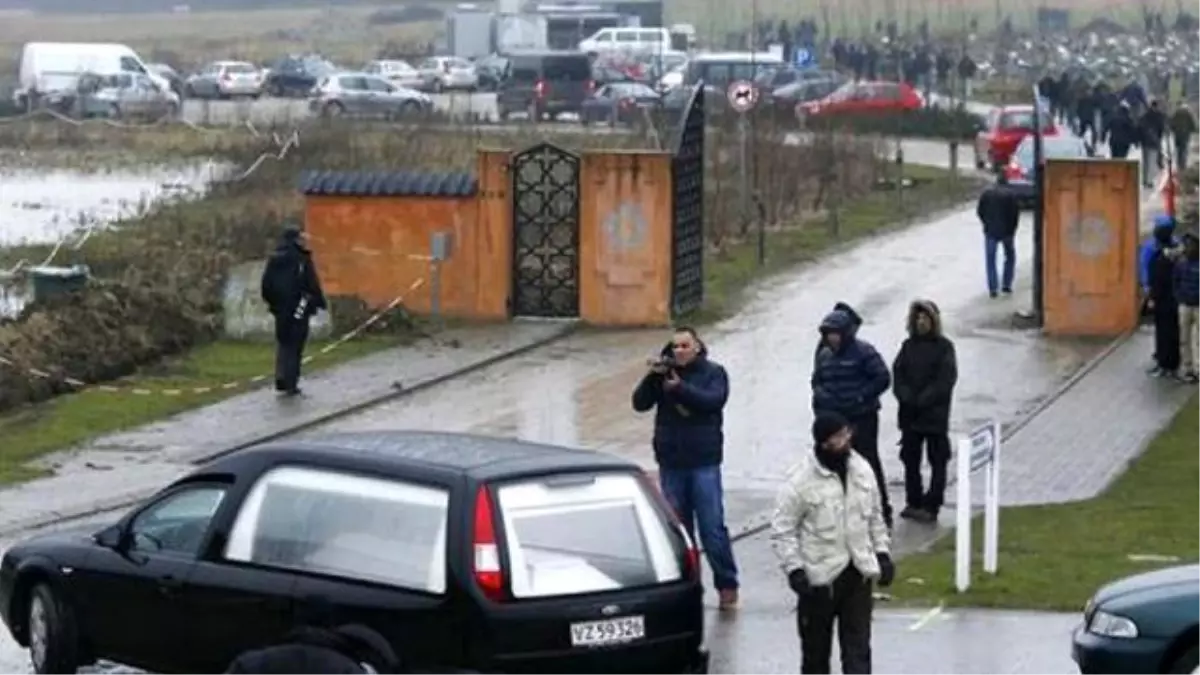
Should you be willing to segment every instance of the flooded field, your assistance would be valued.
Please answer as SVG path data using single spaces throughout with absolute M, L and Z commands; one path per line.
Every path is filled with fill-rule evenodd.
M 91 171 L 30 167 L 25 161 L 14 167 L 0 161 L 0 248 L 75 241 L 87 232 L 133 214 L 165 199 L 189 199 L 201 196 L 210 182 L 222 177 L 227 168 L 210 161 L 189 166 L 125 168 L 117 170 Z M 23 275 L 11 275 L 12 269 L 0 269 L 0 317 L 14 317 L 25 304 L 28 293 L 28 281 Z M 66 260 L 56 260 L 56 264 L 71 264 Z M 41 260 L 29 260 L 28 264 L 37 265 Z

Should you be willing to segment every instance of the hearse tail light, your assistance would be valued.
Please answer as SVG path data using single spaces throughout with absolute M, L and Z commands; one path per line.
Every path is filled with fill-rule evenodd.
M 474 514 L 473 551 L 473 570 L 476 583 L 481 591 L 488 599 L 499 602 L 507 599 L 504 587 L 504 577 L 496 535 L 492 497 L 486 486 L 480 486 L 476 494 Z
M 657 483 L 646 472 L 642 471 L 637 475 L 649 491 L 658 505 L 667 513 L 672 527 L 676 529 L 685 544 L 685 550 L 682 562 L 684 579 L 693 580 L 700 578 L 700 559 L 699 550 L 687 532 L 674 509 L 666 499 Z

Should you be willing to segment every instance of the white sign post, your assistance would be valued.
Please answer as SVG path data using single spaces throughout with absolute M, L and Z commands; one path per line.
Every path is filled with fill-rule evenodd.
M 977 428 L 959 442 L 957 457 L 956 552 L 955 584 L 959 593 L 964 592 L 970 587 L 972 548 L 971 526 L 972 520 L 972 500 L 971 481 L 972 475 L 980 470 L 985 470 L 984 519 L 984 570 L 991 574 L 996 574 L 998 562 L 999 513 L 999 489 L 1001 442 L 1001 428 L 999 422 L 994 421 Z

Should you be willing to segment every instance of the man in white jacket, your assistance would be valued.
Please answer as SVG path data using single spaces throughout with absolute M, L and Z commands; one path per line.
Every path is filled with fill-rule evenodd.
M 813 423 L 814 459 L 794 470 L 779 493 L 772 521 L 772 545 L 788 578 L 788 585 L 798 596 L 797 617 L 802 656 L 801 673 L 830 673 L 833 626 L 837 622 L 843 673 L 870 673 L 873 581 L 884 587 L 891 585 L 895 571 L 890 555 L 890 540 L 873 471 L 867 461 L 852 449 L 852 430 L 846 419 L 836 413 L 819 413 Z

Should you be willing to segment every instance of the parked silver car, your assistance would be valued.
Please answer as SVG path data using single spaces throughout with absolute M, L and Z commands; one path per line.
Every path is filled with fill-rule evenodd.
M 424 83 L 420 72 L 406 61 L 400 60 L 376 60 L 369 63 L 364 70 L 367 74 L 379 76 L 398 86 L 413 89 L 420 89 Z
M 417 116 L 430 112 L 433 108 L 432 99 L 426 94 L 390 83 L 381 77 L 364 73 L 345 72 L 328 76 L 318 84 L 310 101 L 310 110 L 325 117 L 349 116 L 391 119 Z
M 217 61 L 207 65 L 197 73 L 189 77 L 185 83 L 185 96 L 197 98 L 220 98 L 249 97 L 256 98 L 262 94 L 264 79 L 262 70 L 251 63 L 240 61 Z
M 426 58 L 418 67 L 421 76 L 424 89 L 438 92 L 451 89 L 468 90 L 474 90 L 478 85 L 479 81 L 478 74 L 474 65 L 464 58 L 448 56 Z
M 124 73 L 101 78 L 97 82 L 87 86 L 81 85 L 82 94 L 80 99 L 81 113 L 85 116 L 101 116 L 120 119 L 133 117 L 155 119 L 178 114 L 180 103 L 178 95 L 171 91 L 160 88 L 156 82 L 146 75 Z

